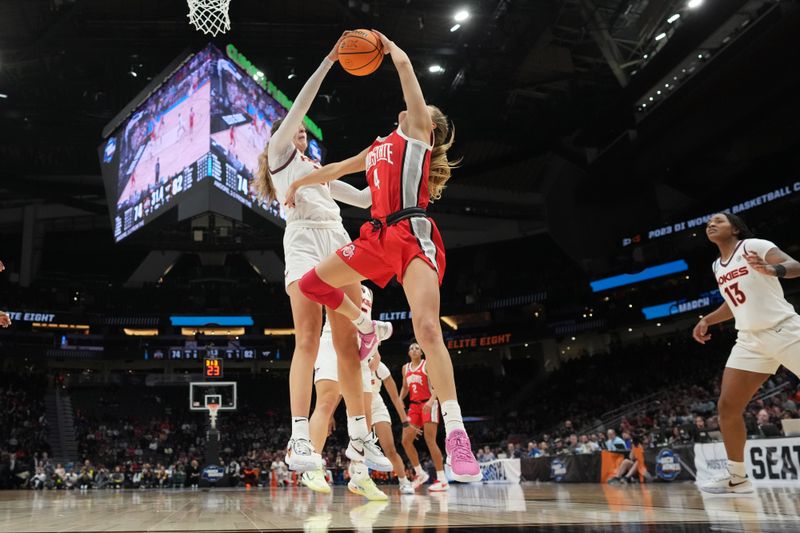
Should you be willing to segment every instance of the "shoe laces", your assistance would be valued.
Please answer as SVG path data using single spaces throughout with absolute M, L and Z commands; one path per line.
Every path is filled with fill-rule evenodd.
M 370 453 L 377 455 L 384 455 L 379 445 L 374 437 L 369 437 L 369 436 L 364 439 L 360 439 L 365 449 L 368 449 Z
M 460 460 L 472 462 L 475 460 L 470 448 L 469 440 L 467 436 L 460 432 L 458 434 L 451 436 L 453 443 L 451 451 L 451 455 Z

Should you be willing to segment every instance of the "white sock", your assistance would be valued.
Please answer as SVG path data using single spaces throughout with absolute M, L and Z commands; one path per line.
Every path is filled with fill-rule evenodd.
M 422 465 L 418 465 L 413 468 L 418 476 L 423 476 L 425 473 L 421 466 Z
M 736 462 L 729 460 L 727 462 L 727 468 L 730 474 L 743 478 L 747 477 L 746 470 L 744 462 Z
M 351 462 L 350 466 L 350 470 L 351 478 L 363 477 L 368 475 L 368 469 L 364 463 L 360 462 Z
M 310 440 L 309 433 L 309 421 L 307 417 L 298 417 L 292 416 L 292 438 L 295 439 L 304 438 L 302 439 Z
M 357 319 L 353 320 L 353 323 L 360 332 L 364 334 L 368 334 L 374 332 L 374 329 L 372 321 L 369 315 L 362 311 Z
M 348 428 L 348 432 L 351 439 L 358 439 L 367 440 L 369 433 L 366 421 L 366 417 L 363 415 L 358 416 L 348 416 L 347 424 Z
M 447 483 L 447 479 L 444 471 L 438 471 L 438 469 L 436 473 L 437 475 L 437 480 L 441 482 L 442 483 Z
M 458 429 L 465 430 L 462 418 L 460 406 L 456 400 L 449 400 L 441 403 L 441 407 L 443 418 L 445 423 L 446 435 L 449 435 L 451 431 Z
M 400 477 L 399 475 L 398 478 L 399 485 L 404 485 L 409 483 L 409 480 L 404 476 Z

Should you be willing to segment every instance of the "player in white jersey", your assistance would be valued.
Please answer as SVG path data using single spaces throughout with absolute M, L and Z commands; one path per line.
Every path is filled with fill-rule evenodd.
M 380 359 L 380 354 L 376 354 L 369 362 L 369 367 L 371 372 L 372 390 L 372 417 L 373 433 L 376 434 L 387 458 L 391 461 L 399 482 L 399 491 L 403 494 L 414 494 L 415 490 L 411 482 L 406 475 L 404 463 L 397 451 L 391 426 L 391 416 L 380 394 L 380 389 L 384 386 L 404 428 L 411 427 L 396 385 L 387 366 Z M 417 434 L 422 435 L 422 430 L 417 429 Z
M 341 399 L 338 375 L 337 358 L 333 345 L 329 323 L 326 320 L 320 341 L 320 347 L 314 368 L 314 383 L 316 391 L 316 400 L 314 410 L 309 423 L 311 442 L 316 450 L 323 451 L 328 432 L 329 425 Z M 351 464 L 351 480 L 348 484 L 348 489 L 373 501 L 387 500 L 387 496 L 374 483 L 368 476 L 359 478 L 353 475 L 353 468 Z M 370 433 L 369 438 L 364 441 L 366 466 L 379 471 L 392 471 L 393 463 L 378 451 L 365 449 L 377 446 L 374 433 Z M 301 477 L 301 482 L 313 491 L 324 493 L 331 493 L 323 469 L 305 471 Z M 371 406 L 373 397 L 370 371 L 367 361 L 361 361 L 364 406 Z M 373 295 L 369 288 L 362 286 L 361 308 L 366 313 L 371 314 Z M 365 414 L 367 418 L 367 426 L 372 427 L 371 410 L 367 409 Z M 372 458 L 378 458 L 379 462 L 373 462 Z
M 702 490 L 712 493 L 745 493 L 753 490 L 745 469 L 744 454 L 746 435 L 743 412 L 748 403 L 764 382 L 782 365 L 800 377 L 800 317 L 786 300 L 778 278 L 800 277 L 800 264 L 770 241 L 755 238 L 739 216 L 724 212 L 713 215 L 708 221 L 706 232 L 708 239 L 719 247 L 720 257 L 714 261 L 712 268 L 721 293 L 725 301 L 719 308 L 699 321 L 693 331 L 693 338 L 702 345 L 710 339 L 709 326 L 734 318 L 738 336 L 724 370 L 718 407 L 720 425 L 728 458 L 727 473 L 701 486 Z
M 351 240 L 343 227 L 338 207 L 333 198 L 364 207 L 371 203 L 369 190 L 360 192 L 345 184 L 336 188 L 323 185 L 304 189 L 294 208 L 287 209 L 287 225 L 283 242 L 286 262 L 285 283 L 290 299 L 295 330 L 295 347 L 290 369 L 290 404 L 292 416 L 292 432 L 285 459 L 290 468 L 298 471 L 317 470 L 322 467 L 322 458 L 314 449 L 310 440 L 308 420 L 312 390 L 313 364 L 318 352 L 322 317 L 322 306 L 304 297 L 298 287 L 297 281 L 324 258 Z M 308 145 L 303 119 L 315 97 L 325 75 L 338 58 L 338 42 L 304 85 L 283 121 L 273 123 L 271 139 L 260 156 L 256 184 L 261 198 L 276 199 L 283 204 L 288 186 L 317 167 L 317 163 L 304 155 Z M 359 353 L 355 327 L 348 319 L 331 313 L 330 322 L 333 342 L 337 355 L 341 391 L 348 409 L 351 444 L 347 450 L 348 459 L 361 464 L 358 476 L 368 476 L 364 454 L 380 448 L 363 445 L 369 434 L 363 401 Z M 354 298 L 360 296 L 360 285 L 355 283 L 347 287 L 347 293 Z

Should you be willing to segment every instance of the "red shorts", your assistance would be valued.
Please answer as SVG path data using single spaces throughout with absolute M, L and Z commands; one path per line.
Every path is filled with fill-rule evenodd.
M 423 428 L 425 423 L 439 423 L 439 402 L 435 401 L 433 406 L 430 411 L 426 413 L 423 409 L 424 403 L 411 403 L 407 414 L 409 423 L 419 428 Z
M 384 288 L 396 274 L 401 285 L 404 272 L 412 260 L 419 257 L 438 273 L 439 282 L 441 286 L 446 264 L 444 247 L 436 224 L 430 219 L 422 216 L 403 220 L 391 226 L 384 226 L 377 231 L 369 221 L 362 225 L 359 238 L 338 250 L 337 254 L 352 268 L 367 279 Z

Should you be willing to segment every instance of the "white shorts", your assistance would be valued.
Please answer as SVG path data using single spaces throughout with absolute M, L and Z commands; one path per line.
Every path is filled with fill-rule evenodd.
M 372 425 L 382 422 L 385 422 L 391 424 L 391 419 L 390 414 L 379 392 L 378 394 L 373 394 L 371 405 L 372 413 Z
M 286 265 L 285 272 L 285 287 L 299 279 L 310 270 L 320 264 L 322 260 L 334 253 L 340 248 L 353 241 L 341 225 L 335 228 L 323 228 L 308 227 L 296 224 L 289 224 L 285 231 L 283 241 Z
M 328 331 L 323 331 L 320 340 L 320 344 L 317 358 L 315 362 L 314 371 L 314 383 L 323 380 L 330 380 L 338 383 L 338 377 L 337 356 L 333 345 L 331 333 Z M 371 379 L 371 372 L 366 362 L 362 362 L 361 365 L 363 389 L 364 392 L 372 392 Z
M 772 328 L 753 331 L 739 331 L 736 342 L 726 363 L 726 367 L 764 374 L 774 374 L 781 364 L 796 375 L 800 376 L 800 316 L 794 315 Z

